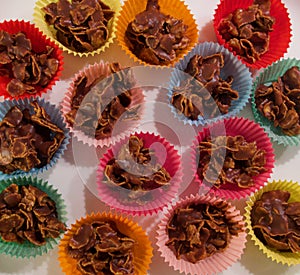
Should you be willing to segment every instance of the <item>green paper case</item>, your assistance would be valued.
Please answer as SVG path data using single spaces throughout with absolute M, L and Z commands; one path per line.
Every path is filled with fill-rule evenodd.
M 48 195 L 56 204 L 56 208 L 59 220 L 66 224 L 67 219 L 66 216 L 66 207 L 63 200 L 61 195 L 57 191 L 56 189 L 46 181 L 44 181 L 35 177 L 17 177 L 4 180 L 0 180 L 0 193 L 6 188 L 13 183 L 17 184 L 19 186 L 27 185 L 31 185 L 38 188 L 48 194 Z M 33 244 L 28 241 L 24 241 L 22 244 L 13 242 L 4 242 L 0 236 L 0 253 L 6 254 L 12 256 L 19 258 L 29 258 L 38 256 L 46 253 L 50 250 L 57 246 L 63 234 L 61 233 L 58 238 L 46 238 L 46 245 L 38 246 Z
M 284 134 L 279 127 L 274 127 L 273 122 L 264 117 L 258 110 L 255 103 L 255 92 L 257 88 L 260 84 L 264 84 L 268 85 L 275 81 L 277 81 L 278 77 L 282 76 L 288 69 L 294 66 L 298 66 L 300 69 L 300 60 L 294 59 L 296 58 L 291 59 L 283 59 L 273 64 L 262 71 L 257 77 L 254 82 L 252 87 L 251 104 L 254 117 L 255 121 L 261 125 L 267 133 L 271 139 L 279 144 L 286 146 L 297 146 L 300 141 L 300 135 L 293 136 L 289 136 Z

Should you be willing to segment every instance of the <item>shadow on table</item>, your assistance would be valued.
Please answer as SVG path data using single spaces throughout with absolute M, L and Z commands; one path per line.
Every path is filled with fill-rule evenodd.
M 251 241 L 249 236 L 248 235 L 247 240 L 245 252 L 242 256 L 240 261 L 241 263 L 251 274 L 260 275 L 270 274 L 275 275 L 280 275 L 285 274 L 288 270 L 288 274 L 299 274 L 299 266 L 297 271 L 293 272 L 291 268 L 286 265 L 282 265 L 272 261 L 261 251 L 259 250 L 257 246 L 254 245 L 253 241 Z
M 28 273 L 28 274 L 34 270 L 38 269 L 40 265 L 42 265 L 46 263 L 50 257 L 49 254 L 46 254 L 41 256 L 37 256 L 36 258 L 26 259 L 17 258 L 8 256 L 9 255 L 1 255 L 0 258 L 0 272 L 2 275 L 2 272 L 6 274 L 15 274 Z
M 208 22 L 200 29 L 199 34 L 199 38 L 198 42 L 201 43 L 207 41 L 209 41 L 216 42 L 217 40 L 214 29 L 213 22 L 212 20 Z

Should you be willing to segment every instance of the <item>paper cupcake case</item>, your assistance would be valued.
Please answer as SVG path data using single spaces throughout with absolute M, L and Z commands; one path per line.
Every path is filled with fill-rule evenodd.
M 243 218 L 240 214 L 240 211 L 228 202 L 230 207 L 227 211 L 231 221 L 238 222 L 242 227 L 242 231 L 236 236 L 232 236 L 228 247 L 223 251 L 201 260 L 194 264 L 182 259 L 177 260 L 173 251 L 164 244 L 168 241 L 167 230 L 166 230 L 168 222 L 176 208 L 183 207 L 194 203 L 199 204 L 199 203 L 214 204 L 219 202 L 223 202 L 223 199 L 216 197 L 211 194 L 206 195 L 191 195 L 179 201 L 174 205 L 165 210 L 157 229 L 156 239 L 157 239 L 156 243 L 159 252 L 161 256 L 168 265 L 176 270 L 185 274 L 198 275 L 208 275 L 222 272 L 239 260 L 245 248 L 246 239 L 246 235 Z
M 109 22 L 108 26 L 109 34 L 107 41 L 99 48 L 93 51 L 89 52 L 80 52 L 74 51 L 68 48 L 58 41 L 56 37 L 56 30 L 52 27 L 47 24 L 44 18 L 45 14 L 42 10 L 43 8 L 51 3 L 57 3 L 59 0 L 38 0 L 35 4 L 33 18 L 33 20 L 37 27 L 48 37 L 61 49 L 65 52 L 72 55 L 82 57 L 93 56 L 100 53 L 105 51 L 113 42 L 116 36 L 115 31 L 116 33 L 116 19 L 118 15 L 120 10 L 121 4 L 119 0 L 100 0 L 104 3 L 110 7 L 115 13 L 113 17 Z
M 290 68 L 297 65 L 300 69 L 300 60 L 293 58 L 286 58 L 288 59 L 283 59 L 269 66 L 260 73 L 255 80 L 252 87 L 251 105 L 255 121 L 261 125 L 268 134 L 272 141 L 276 142 L 281 145 L 286 146 L 297 146 L 300 141 L 300 135 L 293 136 L 289 136 L 284 134 L 279 127 L 274 127 L 273 122 L 264 117 L 258 110 L 255 103 L 255 92 L 258 87 L 262 84 L 269 85 L 273 82 L 278 80 L 278 77 L 280 77 Z
M 57 59 L 59 63 L 58 69 L 52 78 L 49 82 L 46 87 L 35 85 L 36 93 L 33 94 L 25 93 L 22 95 L 14 97 L 9 94 L 7 90 L 7 84 L 10 82 L 11 78 L 4 76 L 0 76 L 0 96 L 2 96 L 6 99 L 12 100 L 13 99 L 22 99 L 32 97 L 39 97 L 51 89 L 59 79 L 61 75 L 63 68 L 63 58 L 62 51 L 39 30 L 35 25 L 25 21 L 13 20 L 8 21 L 4 21 L 0 23 L 0 29 L 5 31 L 11 34 L 15 34 L 19 32 L 23 32 L 30 41 L 32 46 L 32 49 L 36 52 L 46 51 L 46 46 L 51 46 L 54 50 L 51 56 L 52 57 Z
M 145 100 L 144 95 L 142 89 L 139 88 L 138 83 L 131 89 L 132 95 L 132 101 L 128 109 L 138 107 L 137 115 L 137 119 L 123 120 L 125 114 L 126 116 L 126 111 L 121 115 L 120 119 L 116 122 L 112 136 L 98 140 L 87 135 L 83 132 L 71 126 L 65 118 L 66 116 L 71 110 L 72 91 L 74 90 L 75 81 L 84 75 L 86 75 L 91 82 L 100 77 L 100 76 L 104 76 L 109 77 L 110 75 L 109 63 L 101 61 L 100 62 L 89 65 L 84 68 L 76 74 L 72 80 L 70 85 L 62 101 L 61 106 L 61 110 L 63 114 L 65 123 L 72 134 L 74 138 L 75 137 L 80 141 L 87 145 L 97 147 L 97 146 L 101 147 L 113 145 L 129 134 L 135 129 L 139 126 L 140 120 L 144 112 L 145 104 L 144 105 Z
M 67 220 L 66 215 L 67 217 L 66 207 L 64 201 L 62 197 L 54 187 L 46 181 L 39 179 L 35 177 L 23 177 L 20 176 L 0 181 L 0 193 L 10 185 L 13 183 L 17 184 L 19 186 L 27 185 L 31 185 L 38 188 L 47 194 L 56 204 L 58 219 L 65 224 Z M 1 253 L 19 258 L 33 258 L 40 255 L 45 254 L 58 245 L 59 241 L 62 236 L 62 234 L 57 238 L 46 238 L 46 244 L 42 246 L 38 246 L 33 244 L 28 241 L 24 241 L 22 244 L 13 242 L 9 242 L 3 241 L 0 236 L 0 253 Z
M 300 202 L 300 186 L 298 182 L 283 180 L 274 180 L 267 183 L 268 184 L 256 192 L 250 197 L 248 199 L 246 203 L 245 211 L 244 218 L 245 216 L 246 227 L 249 235 L 251 239 L 258 248 L 269 258 L 273 261 L 290 266 L 300 264 L 300 253 L 284 252 L 280 252 L 265 245 L 256 237 L 252 228 L 251 219 L 251 212 L 255 202 L 260 199 L 263 193 L 268 191 L 277 190 L 282 190 L 289 191 L 291 195 L 289 201 L 290 202 Z
M 48 102 L 43 99 L 35 98 L 32 97 L 30 98 L 15 100 L 7 100 L 0 103 L 0 121 L 2 121 L 7 112 L 14 106 L 18 106 L 22 111 L 26 108 L 33 112 L 33 107 L 29 104 L 33 101 L 37 101 L 39 105 L 45 109 L 46 113 L 50 116 L 51 122 L 55 124 L 64 131 L 65 137 L 62 143 L 53 156 L 50 162 L 42 167 L 38 168 L 34 168 L 27 172 L 20 170 L 15 171 L 10 174 L 6 174 L 0 171 L 0 179 L 6 179 L 10 177 L 20 176 L 33 175 L 44 172 L 53 167 L 58 160 L 64 153 L 70 140 L 69 130 L 67 129 L 60 111 L 56 106 Z
M 67 255 L 66 250 L 70 240 L 83 223 L 91 223 L 97 221 L 111 221 L 115 222 L 120 232 L 128 236 L 136 241 L 134 248 L 133 254 L 133 262 L 135 269 L 135 274 L 140 275 L 146 275 L 150 265 L 153 254 L 153 250 L 149 239 L 145 232 L 138 224 L 124 216 L 118 214 L 102 212 L 103 213 L 91 213 L 91 214 L 81 218 L 71 225 L 69 229 L 65 234 L 61 240 L 59 245 L 58 258 L 61 267 L 63 272 L 67 275 L 81 275 L 82 273 L 77 270 L 76 265 L 76 260 Z
M 214 24 L 214 28 L 217 38 L 218 42 L 223 45 L 231 51 L 247 66 L 253 69 L 260 69 L 266 67 L 276 61 L 280 59 L 288 50 L 292 35 L 291 32 L 291 24 L 289 14 L 287 9 L 284 4 L 279 0 L 271 0 L 270 16 L 275 17 L 275 22 L 273 26 L 273 30 L 270 34 L 270 38 L 269 49 L 264 55 L 262 55 L 260 60 L 258 60 L 252 64 L 247 62 L 234 52 L 232 48 L 226 42 L 218 32 L 218 27 L 222 19 L 227 17 L 232 12 L 239 8 L 245 9 L 253 4 L 253 0 L 234 0 L 230 1 L 226 0 L 221 0 L 216 9 L 215 10 L 213 22 Z
M 167 96 L 168 96 L 169 107 L 176 118 L 186 124 L 197 126 L 202 126 L 216 122 L 216 121 L 237 115 L 246 105 L 250 97 L 251 92 L 252 80 L 251 75 L 248 68 L 227 49 L 217 43 L 211 42 L 204 42 L 196 46 L 180 61 L 176 64 L 174 69 L 172 69 Z M 192 79 L 192 76 L 184 72 L 190 60 L 194 55 L 209 56 L 221 52 L 224 56 L 224 66 L 221 70 L 221 78 L 225 79 L 229 76 L 233 76 L 234 82 L 233 80 L 232 89 L 238 90 L 239 96 L 238 100 L 233 100 L 228 113 L 223 115 L 219 112 L 216 117 L 210 119 L 206 119 L 202 117 L 196 120 L 192 120 L 179 113 L 174 106 L 170 103 L 173 95 L 173 88 L 180 85 L 180 81 Z M 199 89 L 202 87 L 199 83 Z
M 104 172 L 106 165 L 109 160 L 117 155 L 122 145 L 126 144 L 129 140 L 129 136 L 114 145 L 114 146 L 106 152 L 100 160 L 97 172 L 97 186 L 100 199 L 109 206 L 126 214 L 139 215 L 151 215 L 160 211 L 167 205 L 171 203 L 177 199 L 179 189 L 183 174 L 182 175 L 181 160 L 176 149 L 168 141 L 161 137 L 148 132 L 146 133 L 141 132 L 137 133 L 132 133 L 130 136 L 135 135 L 142 139 L 145 147 L 150 148 L 154 150 L 154 155 L 158 158 L 158 162 L 168 171 L 171 177 L 170 185 L 152 190 L 150 192 L 152 199 L 151 199 L 143 204 L 138 204 L 132 199 L 128 198 L 129 192 L 126 188 L 119 187 L 115 190 L 112 190 L 105 181 L 105 177 Z M 130 200 L 127 202 L 121 199 L 121 193 L 125 199 L 127 198 Z
M 268 136 L 258 124 L 248 119 L 234 117 L 217 122 L 199 132 L 192 145 L 191 164 L 191 168 L 195 178 L 194 179 L 205 192 L 209 192 L 217 196 L 227 199 L 241 199 L 246 197 L 265 185 L 272 173 L 274 167 L 275 157 L 271 141 Z M 248 188 L 242 188 L 228 184 L 219 188 L 207 186 L 199 176 L 197 172 L 199 151 L 197 147 L 201 141 L 208 137 L 225 136 L 233 136 L 242 135 L 248 143 L 256 141 L 257 148 L 265 150 L 266 164 L 265 163 L 266 172 L 261 173 L 258 175 L 253 177 L 254 185 Z
M 172 66 L 181 59 L 195 46 L 198 41 L 198 27 L 194 16 L 188 7 L 183 1 L 179 0 L 159 0 L 158 3 L 160 6 L 160 12 L 164 14 L 169 15 L 177 19 L 182 19 L 184 24 L 188 26 L 186 34 L 190 41 L 189 46 L 184 50 L 178 54 L 175 60 L 168 65 L 164 65 L 164 67 L 168 67 Z M 125 0 L 123 5 L 122 5 L 120 13 L 117 19 L 117 23 L 116 34 L 118 43 L 128 56 L 136 62 L 138 62 L 140 65 L 153 66 L 140 59 L 134 54 L 129 49 L 126 43 L 125 38 L 125 34 L 127 27 L 130 22 L 134 20 L 136 15 L 142 12 L 146 9 L 147 0 Z

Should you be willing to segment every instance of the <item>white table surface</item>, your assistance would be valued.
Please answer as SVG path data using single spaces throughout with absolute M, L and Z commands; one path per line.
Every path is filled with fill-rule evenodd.
M 101 156 L 104 150 L 97 152 L 72 139 L 71 143 L 64 155 L 51 170 L 38 176 L 45 179 L 58 188 L 64 199 L 67 207 L 69 225 L 79 218 L 94 211 L 108 210 L 109 208 L 102 203 L 95 192 L 95 168 L 97 164 L 97 156 Z M 146 111 L 139 130 L 153 131 L 167 137 L 171 142 L 178 143 L 176 147 L 184 154 L 184 149 L 192 139 L 196 130 L 189 127 L 184 127 L 177 121 L 173 117 L 163 102 L 159 102 L 158 107 L 159 112 L 154 114 L 154 106 L 157 101 L 154 93 L 146 93 L 147 100 Z M 116 42 L 104 53 L 93 57 L 85 58 L 79 58 L 64 54 L 64 70 L 60 81 L 54 86 L 52 91 L 43 97 L 58 105 L 61 100 L 74 74 L 88 64 L 92 64 L 102 59 L 106 61 L 118 61 L 123 65 L 137 65 L 125 55 Z M 251 274 L 260 275 L 264 274 L 281 275 L 291 275 L 300 274 L 300 266 L 289 267 L 271 261 L 248 239 L 244 253 L 239 261 L 221 274 L 227 274 L 246 275 Z M 48 254 L 31 259 L 18 259 L 4 255 L 0 255 L 0 275 L 10 275 L 14 274 L 25 275 L 63 274 L 57 260 L 57 247 Z M 300 147 L 285 148 L 275 144 L 276 161 L 274 170 L 271 179 L 284 179 L 296 181 L 300 180 L 300 171 L 298 167 L 300 159 Z M 200 32 L 200 41 L 216 41 L 212 23 L 213 13 L 219 1 L 213 0 L 208 1 L 192 0 L 185 0 L 196 17 Z M 149 274 L 154 275 L 166 274 L 171 275 L 180 274 L 167 265 L 160 256 L 156 249 L 155 242 L 155 227 L 159 219 L 158 214 L 151 217 L 138 217 L 134 218 L 148 232 L 154 247 L 154 255 Z M 31 21 L 35 0 L 0 0 L 0 21 L 7 19 L 22 19 Z M 293 57 L 300 58 L 300 32 L 297 28 L 300 24 L 300 0 L 284 0 L 291 16 L 293 32 L 292 42 L 285 57 Z M 238 115 L 252 118 L 251 110 L 249 105 Z M 244 201 L 234 203 L 243 211 Z M 191 179 L 188 174 L 184 180 L 187 185 Z M 186 170 L 188 162 L 184 161 L 183 165 Z M 193 188 L 191 187 L 182 194 L 186 194 Z M 183 160 L 187 160 L 188 156 L 184 156 Z

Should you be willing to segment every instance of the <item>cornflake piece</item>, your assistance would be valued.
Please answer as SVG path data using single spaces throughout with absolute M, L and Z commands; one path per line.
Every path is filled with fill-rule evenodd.
M 278 78 L 277 82 L 274 82 L 269 86 L 262 84 L 258 86 L 255 92 L 255 103 L 260 113 L 269 120 L 272 121 L 275 127 L 280 127 L 283 133 L 287 135 L 292 136 L 300 134 L 300 124 L 299 120 L 300 108 L 300 71 L 298 67 L 294 66 L 285 72 L 283 76 Z
M 192 120 L 197 120 L 201 116 L 207 118 L 211 118 L 217 115 L 219 110 L 223 114 L 228 113 L 232 100 L 237 100 L 239 96 L 237 91 L 231 88 L 233 82 L 233 78 L 231 75 L 224 81 L 220 76 L 220 72 L 224 65 L 224 57 L 222 53 L 217 53 L 210 56 L 203 57 L 199 55 L 194 55 L 190 60 L 185 71 L 187 73 L 193 77 L 182 81 L 178 87 L 174 87 L 171 103 L 178 111 L 180 113 Z
M 99 78 L 92 81 L 85 75 L 78 78 L 75 83 L 71 98 L 71 110 L 66 115 L 66 119 L 70 125 L 89 136 L 95 137 L 96 140 L 98 140 L 111 137 L 114 126 L 118 120 L 126 111 L 130 110 L 130 105 L 132 101 L 132 89 L 134 89 L 135 81 L 131 70 L 127 68 L 121 68 L 120 63 L 111 63 L 110 66 L 108 75 L 104 75 Z
M 45 244 L 47 238 L 57 238 L 60 234 L 62 232 L 66 230 L 65 226 L 58 218 L 55 202 L 51 200 L 47 194 L 38 188 L 31 185 L 18 186 L 17 184 L 13 183 L 0 193 L 0 236 L 4 241 L 11 242 L 23 243 L 25 240 L 39 246 Z
M 130 190 L 128 196 L 140 204 L 149 199 L 149 195 L 148 191 L 161 187 L 167 186 L 171 179 L 171 177 L 167 170 L 158 163 L 156 158 L 152 151 L 148 148 L 144 147 L 143 140 L 134 135 L 129 138 L 128 144 L 125 144 L 121 147 L 116 159 L 112 158 L 106 165 L 104 172 L 106 181 L 114 190 L 116 186 Z
M 273 191 L 264 192 L 259 200 L 255 201 L 251 213 L 251 219 L 252 227 L 256 236 L 265 244 L 279 251 L 298 253 L 300 252 L 300 231 L 299 227 L 300 223 L 300 202 L 288 202 L 291 194 L 287 191 L 281 190 L 271 190 Z
M 51 3 L 42 9 L 45 14 L 45 22 L 56 29 L 56 39 L 69 49 L 80 52 L 91 52 L 101 47 L 107 40 L 109 35 L 108 24 L 113 17 L 115 13 L 112 9 L 100 0 L 75 0 L 70 2 L 67 0 L 58 0 L 57 3 Z
M 222 37 L 236 53 L 249 63 L 254 63 L 261 58 L 262 55 L 269 50 L 270 33 L 275 22 L 275 19 L 269 15 L 271 3 L 271 0 L 254 0 L 253 4 L 246 9 L 238 9 L 231 13 L 225 18 L 221 20 L 218 29 L 219 32 Z
M 125 40 L 129 48 L 137 57 L 150 64 L 159 65 L 168 64 L 175 60 L 177 55 L 183 50 L 186 49 L 190 41 L 186 34 L 188 26 L 183 24 L 183 21 L 164 14 L 160 12 L 160 7 L 157 0 L 148 0 L 147 3 L 146 10 L 136 15 L 135 19 L 131 22 L 129 24 L 125 33 Z
M 236 236 L 243 230 L 239 221 L 231 221 L 230 214 L 227 210 L 231 207 L 226 203 L 212 204 L 200 203 L 198 204 L 194 203 L 183 207 L 179 207 L 175 209 L 167 225 L 167 232 L 169 239 L 166 244 L 175 254 L 177 259 L 184 259 L 194 264 L 201 260 L 223 251 L 228 247 L 231 237 Z
M 0 123 L 0 170 L 4 173 L 9 174 L 17 170 L 29 171 L 33 168 L 38 168 L 48 164 L 51 160 L 53 156 L 60 146 L 65 137 L 63 130 L 50 121 L 50 117 L 43 108 L 39 105 L 37 101 L 33 101 L 31 104 L 34 110 L 32 114 L 30 112 L 28 108 L 22 110 L 15 106 L 10 109 Z
M 219 188 L 226 184 L 232 184 L 242 188 L 248 188 L 254 184 L 253 177 L 266 171 L 265 165 L 266 163 L 265 150 L 258 149 L 255 142 L 247 142 L 243 136 L 239 135 L 235 136 L 219 136 L 213 139 L 207 138 L 200 142 L 198 146 L 200 154 L 197 172 L 200 179 L 204 179 L 207 184 L 212 184 L 214 187 Z
M 117 275 L 121 274 L 132 275 L 134 274 L 133 254 L 135 241 L 122 233 L 121 233 L 116 224 L 112 221 L 95 221 L 92 223 L 83 223 L 69 241 L 66 251 L 69 256 L 77 260 L 77 269 L 83 274 L 113 274 Z
M 47 46 L 45 51 L 39 52 L 35 52 L 32 48 L 31 41 L 27 38 L 25 33 L 20 32 L 11 35 L 3 30 L 0 30 L 0 74 L 12 79 L 7 85 L 7 92 L 13 97 L 17 97 L 23 95 L 24 93 L 35 94 L 38 87 L 46 87 L 57 71 L 59 66 L 59 61 L 55 58 L 52 57 L 53 49 L 52 47 Z

